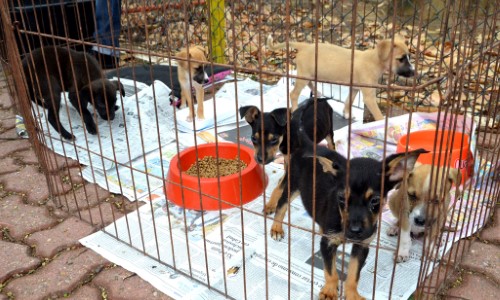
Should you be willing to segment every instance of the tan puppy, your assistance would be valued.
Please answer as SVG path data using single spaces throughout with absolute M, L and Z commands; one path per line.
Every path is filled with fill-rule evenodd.
M 426 238 L 425 243 L 425 247 L 434 253 L 435 251 L 434 247 L 435 241 L 439 241 L 439 237 L 446 220 L 447 212 L 450 201 L 450 197 L 449 193 L 453 184 L 460 185 L 461 175 L 458 169 L 441 167 L 425 164 L 426 165 L 419 164 L 414 167 L 407 177 L 389 198 L 389 206 L 392 213 L 395 217 L 399 219 L 397 225 L 389 229 L 387 233 L 392 236 L 398 234 L 401 227 L 401 233 L 398 254 L 395 258 L 396 262 L 408 261 L 411 244 L 411 238 L 410 234 L 419 235 L 425 232 Z
M 394 38 L 394 45 L 390 39 L 380 41 L 374 49 L 364 51 L 354 50 L 353 79 L 353 84 L 377 84 L 382 75 L 392 67 L 392 73 L 406 77 L 414 76 L 414 69 L 409 60 L 409 49 L 401 38 Z M 350 82 L 352 54 L 352 50 L 325 43 L 318 43 L 318 50 L 317 81 L 326 81 Z M 297 76 L 314 79 L 315 73 L 315 58 L 316 48 L 315 44 L 295 42 L 290 42 L 288 47 L 298 49 L 296 58 Z M 376 121 L 384 118 L 376 102 L 376 89 L 366 87 L 354 88 L 345 103 L 344 112 L 344 118 L 350 119 L 350 107 L 358 92 L 362 91 L 365 104 Z M 290 96 L 293 111 L 297 108 L 298 98 L 303 88 L 307 85 L 314 90 L 311 80 L 297 79 Z M 269 35 L 267 39 L 267 47 L 274 51 L 286 47 L 286 43 L 273 44 L 273 38 Z
M 191 123 L 195 115 L 194 112 L 194 107 L 191 90 L 191 87 L 194 87 L 196 94 L 196 98 L 198 106 L 196 115 L 198 119 L 204 119 L 204 90 L 202 85 L 208 81 L 208 77 L 204 69 L 204 62 L 208 62 L 204 48 L 200 46 L 194 46 L 187 49 L 183 49 L 177 53 L 177 56 L 185 59 L 189 59 L 191 61 L 181 60 L 177 60 L 178 68 L 178 78 L 181 88 L 181 105 L 183 108 L 187 100 L 187 105 L 189 108 L 189 114 L 186 120 Z

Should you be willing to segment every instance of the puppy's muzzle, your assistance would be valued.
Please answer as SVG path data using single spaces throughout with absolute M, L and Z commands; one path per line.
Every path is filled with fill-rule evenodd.
M 425 227 L 426 221 L 426 220 L 424 216 L 418 216 L 414 218 L 414 221 L 415 225 L 423 227 L 424 225 Z
M 193 77 L 194 81 L 198 83 L 199 84 L 205 84 L 209 82 L 209 78 L 207 74 L 202 66 L 201 66 L 197 68 L 196 67 L 195 74 Z
M 402 63 L 397 69 L 397 75 L 405 77 L 411 77 L 415 76 L 415 71 L 414 66 L 410 63 L 408 55 L 407 55 L 400 59 L 401 64 Z

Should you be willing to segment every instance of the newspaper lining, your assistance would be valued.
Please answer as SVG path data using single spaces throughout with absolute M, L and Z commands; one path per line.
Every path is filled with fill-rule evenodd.
M 130 163 L 136 167 L 142 165 L 143 173 L 135 174 L 128 168 L 119 168 L 116 174 L 109 173 L 94 177 L 94 181 L 102 186 L 109 186 L 111 191 L 121 192 L 132 200 L 151 201 L 151 205 L 147 205 L 108 226 L 104 230 L 81 239 L 81 243 L 114 262 L 137 274 L 171 297 L 178 299 L 224 299 L 224 294 L 237 299 L 289 298 L 306 299 L 317 296 L 324 282 L 319 244 L 320 237 L 309 232 L 313 227 L 312 221 L 304 209 L 300 199 L 294 200 L 285 218 L 294 227 L 285 226 L 285 240 L 278 242 L 268 237 L 273 217 L 264 218 L 261 213 L 264 205 L 283 173 L 282 166 L 273 163 L 264 167 L 270 180 L 264 195 L 245 205 L 243 210 L 236 208 L 217 212 L 201 212 L 185 210 L 168 202 L 165 198 L 160 174 L 167 174 L 169 158 L 177 153 L 177 146 L 174 142 Z M 422 240 L 414 240 L 409 261 L 397 265 L 393 274 L 393 256 L 397 238 L 386 236 L 386 230 L 395 220 L 386 206 L 380 231 L 379 249 L 375 248 L 376 238 L 372 243 L 370 253 L 362 270 L 358 288 L 359 293 L 366 298 L 386 299 L 389 294 L 396 299 L 407 299 L 416 289 L 421 262 Z M 457 209 L 450 209 L 449 225 L 457 228 L 457 233 L 444 233 L 440 253 L 448 252 L 454 241 L 470 235 L 483 226 L 481 222 L 489 211 L 485 205 L 492 195 L 485 194 L 487 190 L 472 182 L 474 190 L 469 193 L 467 189 L 457 195 L 452 191 L 453 204 Z M 381 131 L 385 124 L 375 122 L 370 124 L 352 126 L 350 156 L 368 156 L 378 159 L 382 158 L 385 133 Z M 277 99 L 277 103 L 268 103 L 264 110 L 269 111 L 279 104 L 284 88 L 263 87 L 264 96 L 260 95 L 259 84 L 248 81 L 225 84 L 221 90 L 226 99 L 234 96 L 234 84 L 238 85 L 240 105 L 254 104 L 262 98 Z M 408 126 L 408 115 L 391 119 L 389 125 L 390 135 L 385 148 L 388 155 L 396 150 L 393 142 L 401 133 L 405 134 L 409 126 L 413 130 L 445 126 L 450 120 L 437 121 L 436 114 L 413 114 L 413 122 Z M 337 266 L 342 278 L 347 270 L 350 245 L 338 247 Z M 335 139 L 339 153 L 347 155 L 347 130 L 335 131 Z M 476 161 L 475 170 L 487 175 L 494 163 Z M 189 134 L 179 144 L 181 148 L 192 145 L 195 139 L 202 134 Z M 464 121 L 462 117 L 458 131 L 473 132 L 470 124 Z M 202 136 L 218 138 L 210 129 Z M 88 176 L 93 173 L 88 167 L 84 172 Z M 128 179 L 122 175 L 117 181 L 118 175 L 130 173 Z M 448 234 L 455 238 L 446 242 Z M 394 283 L 389 284 L 394 275 Z M 376 277 L 376 287 L 372 286 Z

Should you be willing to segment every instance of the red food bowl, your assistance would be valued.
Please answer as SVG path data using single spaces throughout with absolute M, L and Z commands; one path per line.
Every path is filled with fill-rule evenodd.
M 436 130 L 422 130 L 413 132 L 408 135 L 402 136 L 399 141 L 397 147 L 397 152 L 405 152 L 407 140 L 408 142 L 408 151 L 414 150 L 422 148 L 431 152 L 423 154 L 422 153 L 417 161 L 423 164 L 433 164 L 441 166 L 448 165 L 461 171 L 462 175 L 462 185 L 473 174 L 473 156 L 469 149 L 469 135 L 447 130 L 438 130 L 436 136 Z
M 267 178 L 261 166 L 257 164 L 253 157 L 253 149 L 245 146 L 232 143 L 210 143 L 188 148 L 181 152 L 171 160 L 167 178 L 166 191 L 167 198 L 174 203 L 187 209 L 202 210 L 216 210 L 237 207 L 253 200 L 257 197 L 262 194 L 267 183 Z M 199 160 L 206 156 L 218 157 L 228 159 L 233 159 L 238 157 L 247 164 L 247 167 L 240 172 L 234 174 L 217 178 L 199 178 L 196 176 L 191 176 L 185 173 L 196 161 L 197 155 Z

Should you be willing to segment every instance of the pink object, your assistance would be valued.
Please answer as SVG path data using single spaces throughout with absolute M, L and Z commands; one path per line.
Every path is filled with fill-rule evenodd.
M 209 84 L 215 82 L 222 80 L 227 76 L 231 74 L 232 72 L 231 70 L 227 70 L 225 71 L 221 71 L 223 72 L 216 73 L 211 76 L 210 77 L 208 82 Z

